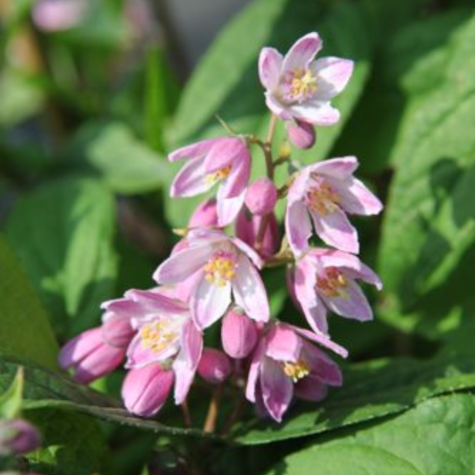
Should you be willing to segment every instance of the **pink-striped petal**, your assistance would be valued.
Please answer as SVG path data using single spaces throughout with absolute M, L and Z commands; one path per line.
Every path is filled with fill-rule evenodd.
M 184 165 L 171 184 L 170 193 L 170 197 L 189 197 L 204 193 L 210 189 L 214 184 L 212 180 L 207 180 L 206 173 L 204 166 L 204 160 L 201 158 L 191 160 L 191 161 Z
M 243 151 L 247 150 L 246 144 L 244 140 L 236 137 L 223 137 L 220 141 L 215 144 L 209 151 L 204 161 L 206 173 L 213 173 L 229 166 L 241 155 Z
M 283 58 L 281 54 L 274 48 L 265 47 L 261 50 L 258 67 L 259 71 L 259 76 L 261 83 L 265 89 L 272 91 L 278 86 L 280 78 L 280 74 Z
M 203 278 L 199 283 L 193 296 L 190 303 L 192 316 L 199 329 L 204 329 L 210 326 L 223 316 L 231 302 L 231 285 L 228 281 L 224 286 L 219 286 Z
M 325 215 L 320 214 L 316 212 L 311 212 L 316 232 L 319 237 L 327 244 L 343 251 L 344 251 L 356 254 L 359 252 L 359 245 L 358 236 L 356 231 L 349 221 L 346 215 L 342 210 L 338 209 Z
M 289 108 L 281 103 L 276 97 L 269 93 L 266 93 L 265 96 L 267 106 L 272 113 L 282 120 L 288 120 L 292 119 L 292 115 L 289 111 Z
M 289 205 L 288 203 L 285 221 L 286 232 L 290 247 L 295 255 L 298 256 L 308 249 L 308 241 L 312 234 L 311 221 L 306 206 L 301 201 L 297 201 Z
M 238 262 L 237 271 L 233 281 L 233 292 L 236 303 L 245 310 L 246 314 L 255 321 L 264 322 L 268 321 L 270 317 L 270 312 L 268 300 L 265 288 L 259 274 L 246 256 L 241 255 Z
M 295 384 L 294 389 L 295 396 L 300 399 L 311 402 L 318 402 L 322 400 L 326 397 L 327 393 L 327 389 L 325 384 L 324 384 L 316 378 L 314 378 L 309 375 Z
M 354 67 L 353 61 L 334 57 L 326 57 L 315 61 L 311 68 L 316 75 L 317 81 L 317 91 L 315 96 L 317 100 L 326 101 L 341 93 L 346 86 L 352 74 Z
M 308 167 L 309 172 L 318 174 L 338 179 L 343 180 L 351 176 L 358 167 L 359 163 L 356 157 L 352 156 L 347 156 L 345 157 L 337 158 L 321 161 Z
M 348 351 L 344 348 L 337 344 L 333 342 L 329 336 L 321 334 L 317 334 L 313 332 L 290 324 L 285 324 L 290 327 L 297 333 L 301 336 L 310 341 L 318 344 L 334 352 L 344 358 L 348 357 Z
M 218 191 L 217 198 L 217 206 L 218 224 L 220 227 L 224 227 L 228 225 L 234 221 L 237 217 L 244 204 L 246 193 L 246 189 L 243 190 L 240 195 L 230 198 L 224 198 L 221 196 L 222 190 L 221 186 Z
M 328 385 L 335 386 L 341 386 L 343 381 L 341 371 L 338 365 L 324 352 L 309 342 L 304 342 L 304 357 L 311 369 L 310 377 L 317 378 L 322 382 Z
M 274 360 L 285 362 L 298 362 L 302 348 L 302 340 L 290 327 L 277 324 L 273 326 L 266 338 L 266 355 Z
M 238 158 L 235 159 L 234 164 L 227 178 L 223 182 L 220 187 L 220 198 L 231 198 L 239 196 L 247 187 L 250 179 L 251 163 L 251 156 L 248 149 L 244 148 Z
M 260 384 L 264 404 L 271 417 L 278 422 L 281 422 L 283 416 L 289 407 L 293 397 L 293 383 L 291 379 L 285 375 L 280 365 L 270 358 L 264 358 L 262 365 L 260 379 Z
M 247 379 L 245 397 L 251 402 L 256 403 L 256 390 L 258 389 L 257 384 L 259 379 L 265 347 L 264 346 L 264 341 L 261 339 L 253 353 Z
M 189 159 L 204 158 L 214 145 L 220 142 L 223 138 L 215 138 L 201 141 L 178 149 L 171 153 L 168 157 L 169 161 L 173 162 L 182 159 Z
M 292 71 L 296 69 L 303 69 L 307 68 L 318 52 L 319 52 L 323 45 L 322 41 L 317 33 L 310 33 L 301 38 L 293 45 L 284 58 L 282 67 L 283 73 Z
M 293 117 L 300 120 L 317 126 L 330 126 L 336 124 L 340 119 L 340 112 L 331 106 L 329 102 L 322 102 L 314 100 L 310 100 L 299 104 L 292 105 L 288 111 Z

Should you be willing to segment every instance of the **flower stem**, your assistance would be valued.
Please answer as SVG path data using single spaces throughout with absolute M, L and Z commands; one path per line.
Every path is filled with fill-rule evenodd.
M 186 399 L 181 405 L 182 412 L 185 426 L 188 428 L 191 428 L 193 424 L 192 425 L 192 420 L 190 412 L 188 406 Z
M 219 412 L 220 401 L 221 401 L 223 389 L 222 385 L 218 385 L 214 391 L 209 406 L 207 415 L 203 429 L 205 433 L 206 432 L 212 433 L 215 432 L 217 419 Z

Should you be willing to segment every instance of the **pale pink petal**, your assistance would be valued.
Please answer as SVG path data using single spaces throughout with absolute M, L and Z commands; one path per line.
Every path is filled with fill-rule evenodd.
M 338 365 L 327 355 L 321 350 L 308 342 L 304 342 L 304 357 L 311 369 L 310 377 L 317 378 L 322 382 L 328 385 L 335 386 L 341 386 L 343 381 L 341 371 Z
M 240 156 L 236 159 L 228 177 L 223 181 L 220 187 L 220 198 L 231 198 L 239 196 L 247 187 L 249 182 L 251 167 L 251 156 L 248 149 L 244 148 Z
M 287 199 L 289 204 L 292 204 L 297 201 L 301 201 L 304 197 L 307 191 L 310 175 L 311 167 L 305 167 L 297 173 L 295 178 L 292 183 L 289 189 Z
M 189 247 L 173 254 L 157 268 L 153 276 L 154 280 L 160 284 L 173 284 L 180 283 L 184 281 L 193 274 L 204 267 L 213 252 L 213 246 L 205 245 Z
M 348 351 L 344 348 L 337 344 L 332 341 L 329 336 L 321 334 L 317 334 L 313 332 L 290 324 L 286 324 L 301 336 L 312 342 L 316 343 L 329 349 L 336 353 L 344 358 L 348 357 Z
M 207 178 L 204 166 L 204 160 L 200 158 L 191 161 L 184 165 L 171 184 L 170 193 L 170 197 L 191 197 L 208 191 L 214 184 L 212 180 L 207 180 Z
M 131 289 L 126 292 L 126 297 L 132 299 L 136 302 L 141 304 L 143 309 L 147 311 L 159 311 L 171 314 L 182 314 L 187 312 L 187 307 L 184 303 L 163 294 L 158 291 L 147 291 L 135 289 Z
M 266 355 L 274 360 L 286 362 L 297 362 L 300 356 L 302 345 L 302 340 L 290 327 L 277 324 L 273 326 L 266 338 L 267 345 L 266 346 Z
M 153 363 L 157 363 L 161 361 L 164 361 L 177 353 L 177 349 L 175 345 L 169 345 L 163 348 L 163 350 L 159 352 L 153 350 L 143 345 L 143 341 L 141 335 L 137 334 L 132 341 L 127 350 L 127 359 L 126 368 L 141 368 Z
M 256 402 L 256 395 L 257 385 L 259 378 L 262 364 L 262 360 L 264 357 L 264 343 L 263 339 L 261 339 L 253 353 L 247 379 L 245 397 L 251 402 Z
M 298 201 L 288 205 L 285 220 L 286 234 L 291 248 L 294 254 L 298 256 L 308 249 L 308 241 L 312 234 L 311 221 L 306 206 L 300 201 Z
M 235 246 L 247 256 L 258 269 L 262 268 L 263 262 L 259 255 L 247 244 L 239 238 L 231 238 L 231 240 Z
M 317 235 L 327 244 L 341 250 L 348 252 L 357 254 L 359 251 L 359 247 L 358 236 L 356 231 L 349 221 L 345 213 L 339 209 L 324 215 L 314 212 L 311 213 Z
M 131 318 L 139 314 L 142 310 L 142 306 L 138 303 L 126 298 L 119 299 L 111 300 L 101 303 L 101 309 L 105 310 L 102 319 L 103 324 L 109 320 L 109 319 L 119 317 L 127 318 Z
M 322 295 L 321 296 L 328 308 L 335 313 L 341 316 L 362 321 L 367 321 L 372 320 L 373 317 L 372 310 L 365 296 L 357 284 L 352 280 L 348 278 L 347 285 L 344 289 L 345 295 L 342 297 L 329 297 Z
M 265 89 L 273 91 L 279 84 L 280 74 L 283 58 L 281 54 L 274 48 L 265 47 L 261 51 L 259 58 L 259 63 L 258 67 L 259 71 L 259 76 L 261 83 Z
M 217 203 L 218 225 L 223 228 L 233 222 L 236 218 L 239 212 L 242 208 L 244 204 L 246 193 L 246 189 L 243 190 L 240 195 L 230 198 L 224 198 L 221 196 L 223 188 L 219 187 L 217 195 Z
M 329 102 L 321 102 L 314 100 L 309 100 L 300 104 L 296 104 L 289 107 L 288 112 L 295 118 L 308 123 L 318 126 L 328 126 L 336 124 L 340 119 L 340 112 L 331 106 Z
M 168 157 L 169 161 L 173 162 L 182 159 L 189 159 L 204 158 L 205 156 L 215 144 L 219 143 L 222 139 L 221 137 L 217 138 L 205 140 L 180 148 L 171 153 Z
M 352 74 L 354 66 L 353 61 L 334 57 L 326 57 L 315 61 L 311 68 L 316 75 L 317 81 L 317 91 L 315 96 L 317 100 L 326 101 L 341 93 L 346 86 Z
M 277 116 L 280 120 L 288 120 L 292 119 L 292 115 L 289 111 L 288 107 L 282 104 L 276 97 L 269 93 L 266 93 L 265 96 L 267 106 L 273 114 Z
M 321 161 L 308 167 L 309 172 L 331 177 L 342 180 L 351 176 L 357 168 L 359 163 L 356 157 L 352 156 L 347 156 L 345 157 L 337 158 Z
M 239 258 L 237 271 L 233 281 L 233 292 L 236 303 L 245 310 L 246 314 L 251 318 L 257 321 L 264 322 L 268 322 L 270 315 L 269 304 L 265 288 L 259 274 L 246 256 L 242 255 Z
M 279 363 L 275 362 L 270 358 L 264 358 L 262 365 L 260 378 L 262 395 L 265 407 L 274 420 L 281 422 L 283 415 L 287 410 L 293 398 L 293 383 L 291 379 L 285 375 Z
M 325 398 L 327 394 L 327 389 L 325 384 L 324 384 L 316 378 L 314 378 L 309 375 L 295 384 L 294 389 L 295 396 L 303 400 L 313 402 L 318 402 Z
M 213 173 L 227 167 L 233 163 L 243 152 L 247 150 L 246 144 L 244 140 L 236 137 L 224 137 L 209 150 L 204 162 L 206 173 Z
M 191 299 L 190 305 L 193 318 L 198 328 L 202 329 L 207 328 L 223 316 L 231 302 L 231 284 L 227 281 L 224 286 L 219 286 L 203 278 L 198 285 L 194 294 Z
M 284 58 L 282 67 L 284 74 L 288 71 L 292 71 L 296 69 L 305 69 L 314 58 L 323 46 L 321 39 L 317 33 L 310 33 L 301 38 L 293 45 Z
M 350 177 L 345 180 L 336 180 L 328 177 L 328 181 L 341 198 L 340 204 L 343 209 L 350 214 L 369 215 L 374 215 L 378 214 L 382 211 L 383 206 L 380 200 L 359 180 L 352 177 Z

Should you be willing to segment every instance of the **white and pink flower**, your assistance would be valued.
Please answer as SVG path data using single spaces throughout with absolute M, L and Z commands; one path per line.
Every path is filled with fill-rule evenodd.
M 196 275 L 196 284 L 191 293 L 190 302 L 190 310 L 196 325 L 202 329 L 207 328 L 223 316 L 233 300 L 239 307 L 243 308 L 248 316 L 257 321 L 266 322 L 269 318 L 269 306 L 266 291 L 257 269 L 261 267 L 262 263 L 261 258 L 246 244 L 237 238 L 230 237 L 220 231 L 202 230 L 189 232 L 186 239 L 187 246 L 171 255 L 167 260 L 160 265 L 154 275 L 155 280 L 160 284 L 177 284 L 186 280 L 192 275 Z
M 299 256 L 309 248 L 308 242 L 312 234 L 312 223 L 316 233 L 325 243 L 343 251 L 354 253 L 359 253 L 359 245 L 357 232 L 347 218 L 347 214 L 368 215 L 378 214 L 382 209 L 382 205 L 378 198 L 359 180 L 352 176 L 359 163 L 355 156 L 326 160 L 306 167 L 299 171 L 289 189 L 285 225 L 290 247 L 295 255 Z
M 334 57 L 327 57 L 315 60 L 316 55 L 322 48 L 322 41 L 317 33 L 310 33 L 298 40 L 284 57 L 276 49 L 266 47 L 262 49 L 259 60 L 259 72 L 260 80 L 266 91 L 265 95 L 268 108 L 282 120 L 296 120 L 319 126 L 327 126 L 335 124 L 340 118 L 340 112 L 331 106 L 330 100 L 341 93 L 347 84 L 353 71 L 353 61 Z
M 184 159 L 188 161 L 175 178 L 171 186 L 170 195 L 174 197 L 189 197 L 201 194 L 211 189 L 214 185 L 219 183 L 219 188 L 217 192 L 217 205 L 218 225 L 223 227 L 232 222 L 243 205 L 250 176 L 251 156 L 246 141 L 238 137 L 222 137 L 202 141 L 179 149 L 170 154 L 168 158 L 172 162 Z
M 280 323 L 272 323 L 265 331 L 253 355 L 248 377 L 246 392 L 246 398 L 250 401 L 256 403 L 277 422 L 281 421 L 284 414 L 290 406 L 294 396 L 309 401 L 318 401 L 326 396 L 326 386 L 340 386 L 342 382 L 342 375 L 336 363 L 314 344 L 316 343 L 333 351 L 343 357 L 347 357 L 347 351 L 323 335 L 317 335 L 311 332 L 291 325 Z
M 316 333 L 328 334 L 327 316 L 329 311 L 344 317 L 361 321 L 367 321 L 373 318 L 372 310 L 365 296 L 355 280 L 360 280 L 373 285 L 380 291 L 382 287 L 381 280 L 372 270 L 360 261 L 356 256 L 339 251 L 326 249 L 313 249 L 301 257 L 292 271 L 291 283 L 293 292 L 310 326 Z

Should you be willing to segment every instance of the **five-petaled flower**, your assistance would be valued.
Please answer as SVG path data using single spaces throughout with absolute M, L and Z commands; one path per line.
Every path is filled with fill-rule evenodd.
M 181 282 L 197 272 L 197 283 L 191 294 L 190 303 L 191 314 L 198 327 L 203 329 L 208 327 L 224 315 L 232 301 L 232 296 L 237 305 L 243 308 L 248 316 L 257 321 L 266 322 L 269 318 L 269 306 L 266 292 L 262 281 L 257 270 L 262 266 L 261 258 L 249 246 L 239 239 L 231 237 L 220 231 L 202 230 L 196 230 L 189 233 L 186 239 L 187 246 L 176 252 L 160 265 L 154 275 L 155 280 L 160 284 L 173 284 Z
M 340 115 L 339 111 L 331 106 L 330 100 L 342 92 L 348 82 L 353 70 L 353 61 L 334 57 L 327 57 L 315 60 L 315 57 L 322 47 L 322 41 L 317 33 L 311 33 L 298 40 L 284 57 L 276 50 L 272 48 L 262 48 L 259 60 L 259 73 L 261 82 L 266 90 L 265 96 L 267 105 L 272 112 L 281 119 L 286 121 L 294 119 L 315 125 L 324 126 L 332 125 L 339 121 Z
M 172 197 L 189 197 L 201 194 L 212 188 L 215 184 L 219 183 L 219 188 L 217 192 L 217 205 L 218 225 L 222 227 L 232 222 L 243 205 L 250 176 L 251 156 L 245 140 L 238 137 L 223 137 L 202 141 L 179 149 L 170 154 L 168 158 L 172 162 L 183 159 L 189 160 L 175 178 L 172 184 L 170 193 Z
M 298 256 L 309 248 L 308 240 L 312 235 L 312 222 L 317 235 L 327 244 L 343 251 L 354 253 L 359 253 L 359 245 L 357 233 L 345 214 L 371 215 L 378 214 L 382 209 L 382 205 L 378 198 L 359 180 L 352 176 L 358 165 L 357 158 L 351 156 L 323 161 L 306 167 L 299 171 L 289 189 L 285 225 L 289 244 L 294 254 Z
M 321 350 L 313 344 L 316 343 L 333 351 L 343 357 L 347 357 L 347 350 L 333 342 L 326 335 L 317 335 L 312 332 L 291 325 L 273 322 L 269 324 L 253 354 L 246 389 L 246 398 L 250 401 L 256 403 L 275 420 L 280 422 L 291 403 L 294 395 L 302 399 L 310 401 L 320 401 L 326 394 L 326 385 L 339 386 L 342 382 L 341 372 L 335 362 L 331 359 Z
M 294 269 L 290 270 L 292 274 L 291 282 L 293 292 L 311 328 L 318 333 L 328 333 L 327 314 L 331 311 L 344 317 L 365 321 L 371 320 L 373 316 L 371 308 L 366 298 L 355 280 L 358 279 L 373 285 L 379 290 L 383 287 L 378 276 L 355 256 L 344 252 L 327 249 L 312 249 L 303 255 L 297 262 Z

